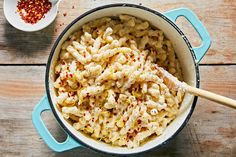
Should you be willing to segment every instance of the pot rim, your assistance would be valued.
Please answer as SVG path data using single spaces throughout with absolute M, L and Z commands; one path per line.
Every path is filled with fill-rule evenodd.
M 189 120 L 193 112 L 197 102 L 198 97 L 194 95 L 194 99 L 189 112 L 186 118 L 177 131 L 171 136 L 166 140 L 158 145 L 154 146 L 154 147 L 141 152 L 133 153 L 121 153 L 123 154 L 106 152 L 105 150 L 98 149 L 86 143 L 85 143 L 75 136 L 65 125 L 57 114 L 56 110 L 53 104 L 50 92 L 49 85 L 49 75 L 51 64 L 52 59 L 55 51 L 60 41 L 67 31 L 78 21 L 86 16 L 99 10 L 101 10 L 114 7 L 128 7 L 141 9 L 147 11 L 160 17 L 167 22 L 173 27 L 175 28 L 175 29 L 183 39 L 188 47 L 192 57 L 195 68 L 196 74 L 196 87 L 199 88 L 200 84 L 200 77 L 198 64 L 195 62 L 196 58 L 195 54 L 192 47 L 190 43 L 183 32 L 178 28 L 178 26 L 167 17 L 163 14 L 157 11 L 140 5 L 125 3 L 117 3 L 115 4 L 109 4 L 100 6 L 90 10 L 86 12 L 79 16 L 70 23 L 62 32 L 57 38 L 50 52 L 46 67 L 45 81 L 46 91 L 49 103 L 54 116 L 66 133 L 74 139 L 80 144 L 87 147 L 88 148 L 100 153 L 110 154 L 117 155 L 131 155 L 140 154 L 151 150 L 160 148 L 168 143 L 185 127 Z

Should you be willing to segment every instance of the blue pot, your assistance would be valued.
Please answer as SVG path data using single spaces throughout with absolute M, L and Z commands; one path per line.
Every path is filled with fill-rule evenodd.
M 172 43 L 180 62 L 184 77 L 184 81 L 193 86 L 198 87 L 200 82 L 198 64 L 209 48 L 211 43 L 209 34 L 197 17 L 192 11 L 186 8 L 180 8 L 163 13 L 138 5 L 121 3 L 123 4 L 112 4 L 99 7 L 91 10 L 83 14 L 70 23 L 60 35 L 56 41 L 53 47 L 48 60 L 46 71 L 45 84 L 47 93 L 38 104 L 37 104 L 32 113 L 32 120 L 35 127 L 39 134 L 48 146 L 53 150 L 57 152 L 61 152 L 80 147 L 85 146 L 97 151 L 112 154 L 118 154 L 123 155 L 134 154 L 144 152 L 154 148 L 158 149 L 163 145 L 167 143 L 177 135 L 181 131 L 188 121 L 193 111 L 197 101 L 197 97 L 187 94 L 186 93 L 180 108 L 180 113 L 177 117 L 166 129 L 162 135 L 152 140 L 137 148 L 132 149 L 116 147 L 111 146 L 102 142 L 100 142 L 88 137 L 77 131 L 62 117 L 61 113 L 57 110 L 55 100 L 55 92 L 52 85 L 54 78 L 54 66 L 59 55 L 61 45 L 69 36 L 73 32 L 79 27 L 87 22 L 101 17 L 122 14 L 129 14 L 148 21 L 154 26 L 162 30 L 168 39 L 170 39 Z M 41 113 L 47 110 L 51 110 L 62 128 L 68 135 L 67 139 L 61 143 L 57 142 L 47 129 L 41 118 Z M 203 43 L 198 47 L 192 47 L 185 35 L 178 27 L 175 23 L 177 18 L 181 16 L 187 19 L 198 33 Z

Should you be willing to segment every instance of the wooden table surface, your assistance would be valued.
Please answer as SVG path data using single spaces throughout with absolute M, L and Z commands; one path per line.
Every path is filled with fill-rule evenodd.
M 59 13 L 55 21 L 44 30 L 32 33 L 28 33 L 17 30 L 10 25 L 6 20 L 3 13 L 3 0 L 0 3 L 0 106 L 0 157 L 15 156 L 27 157 L 30 156 L 38 157 L 55 156 L 69 157 L 67 156 L 106 156 L 108 155 L 99 154 L 85 148 L 81 148 L 62 153 L 56 153 L 50 150 L 39 136 L 33 126 L 31 119 L 31 113 L 34 107 L 45 93 L 44 81 L 45 67 L 48 56 L 53 43 L 62 30 L 75 18 L 90 9 L 104 4 L 113 3 L 126 2 L 123 0 L 73 0 L 62 1 L 59 8 Z M 133 3 L 149 7 L 156 10 L 165 11 L 180 7 L 187 7 L 193 10 L 208 30 L 212 39 L 212 46 L 200 64 L 201 82 L 201 87 L 208 90 L 236 99 L 236 0 L 210 0 L 212 1 L 198 0 L 191 1 L 185 0 L 180 0 L 177 2 L 173 0 L 162 1 L 158 0 L 141 0 L 143 1 L 130 0 L 129 3 Z M 160 149 L 147 152 L 144 156 L 184 156 L 236 157 L 236 110 L 231 109 L 200 98 L 193 114 L 187 126 L 179 133 L 175 139 Z M 65 136 L 56 122 L 52 114 L 48 112 L 42 115 L 51 133 L 60 141 L 64 140 Z M 194 47 L 200 44 L 200 40 L 197 34 L 185 19 L 181 18 L 177 22 L 178 26 L 184 31 Z M 144 154 L 138 156 L 143 156 Z

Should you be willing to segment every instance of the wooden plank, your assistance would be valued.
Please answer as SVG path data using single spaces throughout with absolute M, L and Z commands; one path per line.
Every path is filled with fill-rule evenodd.
M 1 110 L 0 119 L 1 128 L 0 126 L 0 156 L 8 157 L 17 156 L 40 156 L 89 156 L 106 156 L 108 155 L 98 154 L 85 148 L 81 148 L 62 153 L 56 153 L 50 150 L 39 136 L 33 126 L 31 119 L 31 113 L 33 108 L 44 94 L 44 80 L 45 66 L 0 66 L 0 112 Z M 187 126 L 180 133 L 177 137 L 173 139 L 170 143 L 158 150 L 154 150 L 147 152 L 145 156 L 155 157 L 156 156 L 209 156 L 232 157 L 236 154 L 236 125 L 235 121 L 236 117 L 236 110 L 230 109 L 207 100 L 199 99 L 194 113 Z M 202 88 L 236 99 L 236 66 L 200 66 Z M 51 114 L 46 114 L 43 116 L 49 129 L 57 138 L 61 140 L 65 138 L 64 134 L 60 130 L 55 120 Z M 141 153 L 139 157 L 144 156 Z
M 59 13 L 55 21 L 48 27 L 41 31 L 32 33 L 28 33 L 17 30 L 11 26 L 9 24 L 6 20 L 3 13 L 3 1 L 0 1 L 0 64 L 45 64 L 52 45 L 56 38 L 69 23 L 78 16 L 91 9 L 105 4 L 127 2 L 124 0 L 106 0 L 102 1 L 96 0 L 75 0 L 73 1 L 62 1 L 60 5 Z M 163 11 L 181 7 L 187 7 L 193 10 L 209 31 L 212 39 L 212 44 L 211 48 L 201 63 L 208 64 L 227 64 L 236 63 L 236 43 L 235 45 L 236 37 L 236 5 L 235 1 L 229 0 L 225 1 L 221 0 L 206 1 L 204 0 L 192 1 L 182 0 L 177 2 L 174 0 L 165 1 L 155 0 L 139 0 L 141 1 L 130 0 L 129 3 L 140 4 L 156 10 Z M 182 28 L 190 40 L 195 46 L 200 44 L 200 40 L 196 32 L 194 32 L 192 27 L 187 21 L 182 18 L 177 21 L 180 28 Z M 73 5 L 75 9 L 72 9 Z

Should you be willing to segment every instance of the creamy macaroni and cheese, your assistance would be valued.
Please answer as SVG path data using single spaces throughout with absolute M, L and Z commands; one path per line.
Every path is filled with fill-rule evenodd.
M 64 117 L 76 130 L 80 131 L 93 138 L 115 146 L 134 148 L 138 146 L 152 137 L 161 135 L 166 127 L 176 116 L 185 92 L 181 89 L 169 89 L 166 85 L 165 80 L 158 76 L 157 66 L 162 67 L 182 81 L 182 78 L 180 65 L 170 41 L 165 36 L 161 30 L 150 26 L 149 22 L 127 15 L 120 15 L 116 17 L 106 17 L 92 21 L 82 26 L 82 28 L 75 32 L 63 43 L 58 61 L 55 70 L 56 79 L 54 85 L 57 95 L 56 99 L 58 108 Z

